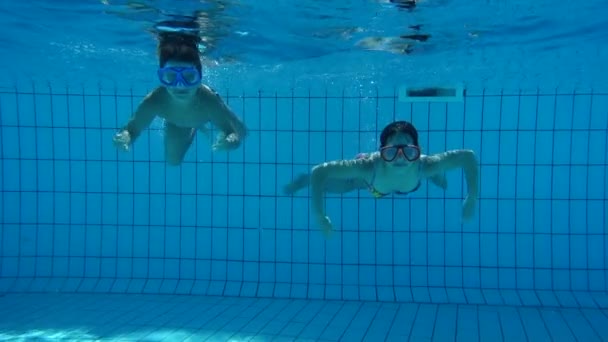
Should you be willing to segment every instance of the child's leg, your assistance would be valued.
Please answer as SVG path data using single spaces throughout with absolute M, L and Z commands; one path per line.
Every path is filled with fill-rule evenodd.
M 180 165 L 188 149 L 192 143 L 196 130 L 192 128 L 183 128 L 170 123 L 166 123 L 165 128 L 165 157 L 167 162 L 171 165 Z

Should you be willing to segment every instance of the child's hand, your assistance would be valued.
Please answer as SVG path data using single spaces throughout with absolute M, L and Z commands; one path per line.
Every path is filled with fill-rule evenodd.
M 236 133 L 232 133 L 227 136 L 221 135 L 220 136 L 217 141 L 212 147 L 213 151 L 229 150 L 230 149 L 234 148 L 234 146 L 238 145 L 239 141 L 239 137 Z
M 283 193 L 286 195 L 293 195 L 296 191 L 297 188 L 294 182 L 288 184 L 283 187 Z
M 129 145 L 131 141 L 131 138 L 129 133 L 127 130 L 123 130 L 123 131 L 116 133 L 113 138 L 114 145 L 120 149 L 127 151 L 129 150 Z
M 327 239 L 331 237 L 333 230 L 332 224 L 330 219 L 326 216 L 319 218 L 319 223 L 323 233 Z
M 474 216 L 476 204 L 476 198 L 468 196 L 467 196 L 463 203 L 463 207 L 462 214 L 463 220 L 467 221 L 471 219 Z
M 310 180 L 310 176 L 307 174 L 301 174 L 290 183 L 285 186 L 284 186 L 283 190 L 284 194 L 288 195 L 292 195 L 299 190 L 309 185 Z

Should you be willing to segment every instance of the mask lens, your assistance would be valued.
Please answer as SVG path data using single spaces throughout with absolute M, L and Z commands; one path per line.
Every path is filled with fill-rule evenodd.
M 419 149 L 415 146 L 411 145 L 408 145 L 403 147 L 403 152 L 405 156 L 409 161 L 413 161 L 419 158 L 420 154 L 420 153 Z
M 381 150 L 381 157 L 386 161 L 392 161 L 396 158 L 398 151 L 398 147 L 390 146 L 391 147 L 386 147 Z
M 167 67 L 159 69 L 158 74 L 160 82 L 167 86 L 177 86 L 175 85 L 190 86 L 195 85 L 199 83 L 201 78 L 199 73 L 197 69 L 192 67 Z
M 168 85 L 173 84 L 176 82 L 177 78 L 177 72 L 173 70 L 169 69 L 162 69 L 159 73 L 159 78 L 161 82 Z
M 190 84 L 191 85 L 197 83 L 199 80 L 199 75 L 197 70 L 195 69 L 187 69 L 182 72 L 182 76 L 186 83 Z

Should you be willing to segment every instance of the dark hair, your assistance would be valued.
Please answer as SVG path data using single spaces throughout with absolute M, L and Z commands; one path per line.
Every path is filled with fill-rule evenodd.
M 178 19 L 163 21 L 156 24 L 155 29 L 158 40 L 158 44 L 157 51 L 159 59 L 159 66 L 163 68 L 169 60 L 191 63 L 193 63 L 200 73 L 202 68 L 198 46 L 201 41 L 199 34 L 200 27 L 195 17 L 183 17 Z
M 418 133 L 415 127 L 410 123 L 406 121 L 395 121 L 386 126 L 383 130 L 380 136 L 380 140 L 381 146 L 379 147 L 385 147 L 387 143 L 388 139 L 397 133 L 403 133 L 408 134 L 412 137 L 414 145 L 419 147 L 418 138 Z
M 158 64 L 162 69 L 169 60 L 190 63 L 193 63 L 200 73 L 202 68 L 199 52 L 196 44 L 191 44 L 190 42 L 172 37 L 172 39 L 161 40 L 158 45 Z

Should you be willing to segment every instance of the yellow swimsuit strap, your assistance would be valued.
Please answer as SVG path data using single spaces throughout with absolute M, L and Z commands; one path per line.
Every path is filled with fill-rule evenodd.
M 369 190 L 372 195 L 376 198 L 380 198 L 386 196 L 387 194 L 382 193 L 377 190 L 373 185 L 369 184 L 368 187 Z

